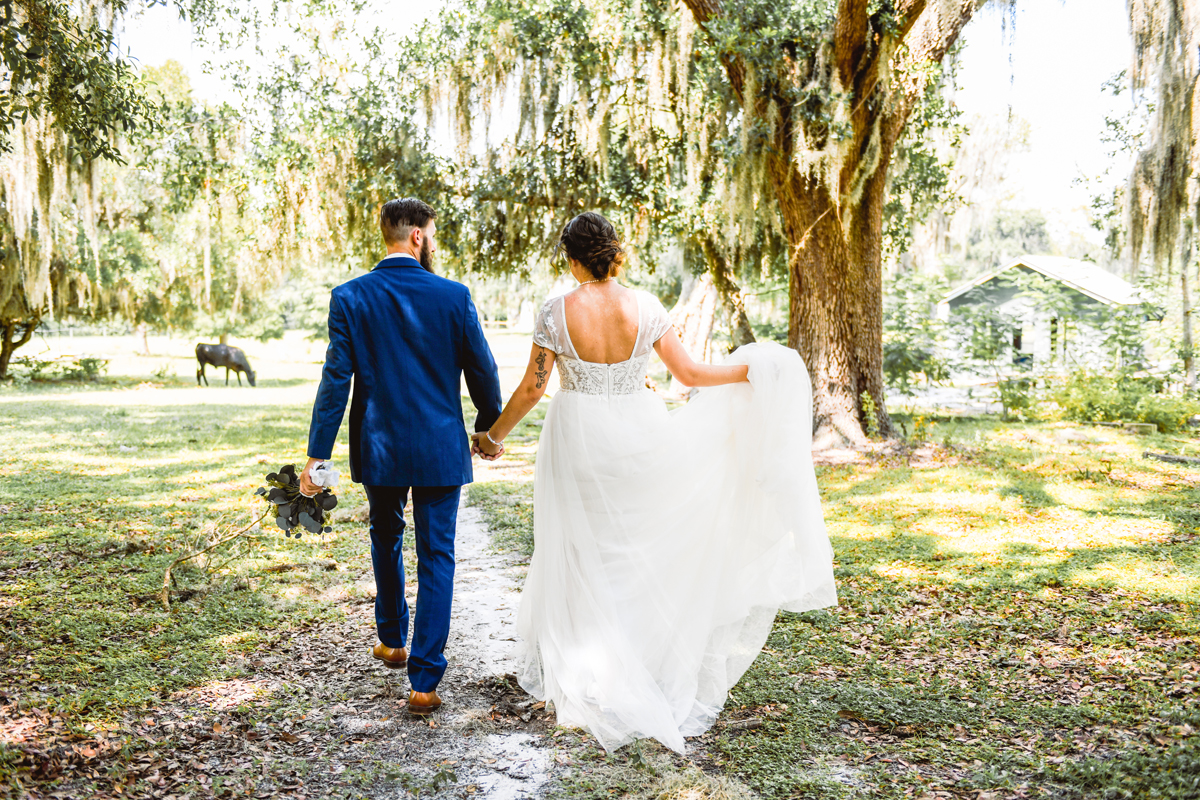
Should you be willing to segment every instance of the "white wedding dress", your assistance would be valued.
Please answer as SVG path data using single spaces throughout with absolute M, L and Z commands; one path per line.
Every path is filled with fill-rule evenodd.
M 837 604 L 830 549 L 811 460 L 811 384 L 798 353 L 774 343 L 742 346 L 724 363 L 749 365 L 749 382 L 705 389 L 674 414 L 644 384 L 649 353 L 672 323 L 655 297 L 638 291 L 639 333 L 630 359 L 611 365 L 580 361 L 567 330 L 562 296 L 546 302 L 538 317 L 533 340 L 555 352 L 561 387 L 550 403 L 539 444 L 535 481 L 535 548 L 519 607 L 517 659 L 520 684 L 535 697 L 553 702 L 558 724 L 588 728 L 610 752 L 634 739 L 651 737 L 682 753 L 686 736 L 699 735 L 713 724 L 731 688 L 751 664 L 765 642 L 778 609 L 801 611 Z

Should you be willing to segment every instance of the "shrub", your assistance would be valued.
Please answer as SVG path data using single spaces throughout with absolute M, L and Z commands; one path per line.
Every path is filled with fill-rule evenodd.
M 1133 379 L 1119 379 L 1114 376 L 1097 373 L 1086 370 L 1079 370 L 1068 376 L 1064 383 L 1051 391 L 1051 399 L 1059 405 L 1065 418 L 1078 421 L 1113 421 L 1133 418 L 1138 402 L 1150 392 L 1150 388 L 1143 382 Z
M 9 373 L 16 383 L 94 380 L 107 370 L 108 361 L 102 358 L 86 356 L 66 356 L 51 358 L 44 358 L 36 356 L 13 357 L 9 367 Z
M 103 358 L 84 356 L 60 360 L 61 377 L 66 380 L 92 380 L 98 377 L 107 370 L 108 360 Z
M 1003 408 L 1003 414 L 1005 418 L 1011 415 L 1023 417 L 1028 413 L 1033 403 L 1033 380 L 1026 378 L 1004 378 L 997 382 L 999 398 Z
M 1070 374 L 1065 382 L 1050 392 L 1050 399 L 1057 404 L 1064 418 L 1079 421 L 1135 421 L 1155 424 L 1161 432 L 1167 433 L 1176 431 L 1185 426 L 1189 417 L 1200 412 L 1200 402 L 1189 398 L 1161 393 L 1162 383 L 1156 379 L 1104 374 L 1083 370 Z
M 946 381 L 949 377 L 948 366 L 938 353 L 943 334 L 943 325 L 930 314 L 931 310 L 940 299 L 946 288 L 943 280 L 936 278 L 931 279 L 912 273 L 901 273 L 888 286 L 884 302 L 883 371 L 887 386 L 908 397 L 914 394 L 919 380 L 923 379 L 926 384 Z
M 1137 421 L 1155 424 L 1161 433 L 1171 433 L 1186 427 L 1188 418 L 1200 412 L 1200 403 L 1193 399 L 1177 396 L 1161 394 L 1148 394 L 1140 399 L 1135 409 L 1134 417 Z

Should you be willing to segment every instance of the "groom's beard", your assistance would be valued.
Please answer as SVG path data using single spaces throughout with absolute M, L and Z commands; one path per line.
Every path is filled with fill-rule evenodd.
M 430 249 L 430 242 L 428 238 L 424 238 L 422 243 L 422 247 L 419 256 L 418 260 L 422 267 L 433 274 L 433 255 Z

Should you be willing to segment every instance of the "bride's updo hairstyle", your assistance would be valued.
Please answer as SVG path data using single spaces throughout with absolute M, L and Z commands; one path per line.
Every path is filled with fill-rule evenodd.
M 626 259 L 626 254 L 612 224 L 603 216 L 594 212 L 585 212 L 572 219 L 565 227 L 560 238 L 559 247 L 569 259 L 579 261 L 597 281 L 618 275 Z

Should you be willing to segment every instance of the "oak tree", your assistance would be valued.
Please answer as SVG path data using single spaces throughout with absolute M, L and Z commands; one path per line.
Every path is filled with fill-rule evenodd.
M 941 77 L 940 65 L 982 0 L 740 0 L 537 2 L 480 1 L 443 16 L 428 48 L 413 55 L 431 107 L 449 108 L 459 140 L 461 162 L 477 179 L 469 196 L 481 204 L 478 257 L 525 260 L 534 245 L 547 246 L 564 220 L 586 207 L 613 213 L 647 256 L 656 237 L 683 235 L 708 262 L 734 266 L 723 271 L 732 281 L 742 271 L 783 272 L 789 285 L 789 343 L 803 355 L 813 378 L 816 434 L 825 442 L 864 440 L 864 407 L 874 409 L 879 432 L 894 433 L 885 408 L 882 366 L 882 267 L 890 168 L 910 116 Z M 493 115 L 502 120 L 515 102 L 518 132 L 499 143 L 488 140 Z

